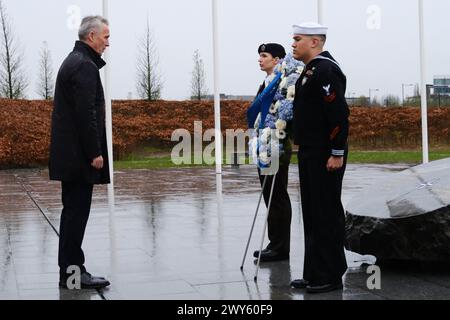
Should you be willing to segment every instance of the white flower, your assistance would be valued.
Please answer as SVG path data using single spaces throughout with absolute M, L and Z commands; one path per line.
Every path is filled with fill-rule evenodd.
M 281 103 L 282 102 L 278 101 L 274 104 L 272 104 L 269 110 L 269 111 L 271 114 L 275 114 L 277 112 L 281 105 Z
M 280 88 L 285 89 L 283 88 L 287 88 L 288 80 L 288 78 L 286 77 L 284 77 L 281 82 L 280 84 Z
M 263 129 L 261 135 L 261 141 L 263 142 L 267 142 L 269 138 L 271 135 L 271 129 L 268 127 L 267 127 Z
M 267 152 L 261 152 L 259 155 L 259 157 L 260 161 L 264 164 L 268 164 L 270 161 L 269 157 L 268 156 Z
M 275 108 L 275 104 L 272 104 L 269 109 L 269 111 L 271 114 L 275 114 L 276 112 Z
M 278 119 L 275 124 L 275 125 L 278 130 L 282 130 L 286 129 L 287 124 L 285 120 L 279 119 Z
M 295 97 L 295 85 L 293 85 L 289 87 L 288 90 L 286 99 L 290 101 L 293 101 Z
M 275 104 L 276 111 L 278 111 L 278 110 L 281 106 L 281 101 L 277 101 Z
M 286 138 L 286 134 L 285 130 L 284 130 L 280 129 L 282 130 L 277 130 L 276 133 L 277 138 L 280 140 L 282 140 Z

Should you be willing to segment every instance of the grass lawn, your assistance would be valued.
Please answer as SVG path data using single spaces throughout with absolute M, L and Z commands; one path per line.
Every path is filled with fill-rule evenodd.
M 125 169 L 145 169 L 162 168 L 166 168 L 177 167 L 172 162 L 170 156 L 165 156 L 163 157 L 159 157 L 143 159 L 130 159 L 118 161 L 114 161 L 114 169 L 116 170 Z
M 349 163 L 375 163 L 380 164 L 397 163 L 401 163 L 420 164 L 422 161 L 422 151 L 351 151 L 349 155 Z M 450 157 L 450 151 L 430 151 L 429 155 L 430 161 L 432 161 Z
M 170 151 L 153 148 L 145 150 L 149 153 L 130 154 L 126 159 L 114 162 L 115 169 L 145 169 L 162 168 L 185 167 L 191 167 L 208 166 L 207 164 L 199 165 L 181 165 L 179 166 L 172 163 L 170 155 Z M 422 161 L 422 151 L 352 151 L 351 149 L 349 156 L 349 163 L 360 164 L 382 164 L 397 163 L 420 164 Z M 431 151 L 429 156 L 431 161 L 437 160 L 450 157 L 450 151 L 448 150 L 440 151 Z M 293 155 L 292 160 L 293 165 L 297 163 L 297 159 L 296 155 Z

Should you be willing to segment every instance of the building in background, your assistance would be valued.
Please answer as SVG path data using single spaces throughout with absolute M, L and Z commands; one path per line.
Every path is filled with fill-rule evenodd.
M 220 99 L 223 100 L 234 100 L 249 101 L 253 101 L 255 98 L 255 96 L 251 95 L 232 95 L 220 94 Z M 207 95 L 205 98 L 205 100 L 214 100 L 214 95 Z
M 433 81 L 433 85 L 427 85 L 427 97 L 430 106 L 441 107 L 450 107 L 450 75 L 435 75 Z
M 445 75 L 447 76 L 434 76 L 433 85 L 433 93 L 431 94 L 438 95 L 450 96 L 450 75 Z

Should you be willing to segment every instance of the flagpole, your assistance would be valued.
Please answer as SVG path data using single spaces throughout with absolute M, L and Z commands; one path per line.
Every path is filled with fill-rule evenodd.
M 213 39 L 214 81 L 214 99 L 215 121 L 215 148 L 216 170 L 216 174 L 222 174 L 222 144 L 221 121 L 220 91 L 219 76 L 219 53 L 218 30 L 218 15 L 217 0 L 212 0 Z
M 423 4 L 423 0 L 419 0 L 419 9 L 420 49 L 421 88 L 421 109 L 422 131 L 422 140 L 423 162 L 424 164 L 429 162 L 428 136 L 428 127 L 427 100 L 426 77 L 426 61 L 425 40 L 424 27 Z
M 105 118 L 106 126 L 107 142 L 109 165 L 109 170 L 111 183 L 108 186 L 108 204 L 111 214 L 114 210 L 115 201 L 114 190 L 114 179 L 113 156 L 113 148 L 112 115 L 112 104 L 110 94 L 110 85 L 109 62 L 110 62 L 109 55 L 109 49 L 107 49 L 104 54 L 104 59 L 107 63 L 103 70 L 103 74 L 105 93 L 105 108 L 106 114 Z M 108 20 L 109 14 L 109 4 L 108 0 L 102 0 L 103 17 Z
M 319 24 L 323 24 L 323 0 L 316 0 L 318 1 L 317 3 L 318 9 L 317 7 L 318 15 L 318 22 Z

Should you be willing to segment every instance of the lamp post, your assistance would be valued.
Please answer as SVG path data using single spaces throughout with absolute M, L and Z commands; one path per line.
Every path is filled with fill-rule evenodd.
M 403 84 L 402 82 L 402 106 L 404 106 L 405 98 L 404 90 L 405 86 L 414 86 L 414 84 Z
M 380 90 L 379 89 L 375 89 L 369 88 L 369 106 L 373 105 L 372 104 L 371 99 L 372 95 L 371 94 L 372 92 L 376 92 Z

